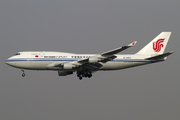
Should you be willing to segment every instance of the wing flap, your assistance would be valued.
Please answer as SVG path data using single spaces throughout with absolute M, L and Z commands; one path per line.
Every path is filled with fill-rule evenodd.
M 102 68 L 102 64 L 98 63 L 93 63 L 95 64 L 87 64 L 83 65 L 84 68 L 91 71 L 95 71 L 99 69 L 101 66 Z

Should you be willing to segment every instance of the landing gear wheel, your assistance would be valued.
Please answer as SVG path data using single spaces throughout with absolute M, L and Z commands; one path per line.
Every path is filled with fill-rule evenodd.
M 20 70 L 23 72 L 22 76 L 25 77 L 25 75 L 24 70 Z
M 82 77 L 79 77 L 79 80 L 82 80 Z
M 24 74 L 23 72 L 22 77 L 25 77 L 25 73 Z
M 92 76 L 92 74 L 88 74 L 88 78 L 91 78 Z

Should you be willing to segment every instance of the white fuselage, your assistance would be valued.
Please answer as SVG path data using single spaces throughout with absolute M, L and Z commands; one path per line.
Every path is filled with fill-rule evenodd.
M 7 65 L 21 69 L 23 73 L 22 75 L 23 77 L 25 76 L 24 69 L 33 70 L 53 70 L 58 71 L 58 75 L 60 76 L 64 76 L 73 74 L 73 72 L 76 72 L 80 80 L 84 77 L 88 77 L 88 78 L 92 77 L 92 72 L 100 70 L 116 70 L 128 68 L 143 65 L 157 62 L 164 61 L 168 58 L 166 57 L 170 55 L 174 52 L 170 52 L 164 53 L 164 51 L 168 42 L 171 32 L 162 32 L 138 52 L 136 54 L 116 55 L 119 53 L 135 45 L 137 41 L 135 41 L 125 46 L 117 48 L 98 54 L 78 54 L 61 52 L 41 51 L 32 51 L 20 52 L 5 61 Z
M 71 62 L 83 59 L 88 58 L 95 55 L 96 54 L 77 54 L 61 52 L 40 51 L 36 51 L 34 52 L 29 51 L 27 52 L 19 52 L 17 55 L 13 56 L 6 60 L 6 64 L 20 69 L 39 70 L 48 70 L 67 71 L 67 69 L 64 69 L 60 67 L 54 67 L 55 64 L 60 64 L 64 63 Z M 152 63 L 157 62 L 159 61 L 154 61 L 146 60 L 144 59 L 151 56 L 144 55 L 140 55 L 134 54 L 132 55 L 116 55 L 117 57 L 116 59 L 109 61 L 105 63 L 101 63 L 102 65 L 102 67 L 98 70 L 115 70 L 127 68 L 137 66 Z M 75 70 L 70 70 L 73 71 L 77 71 Z

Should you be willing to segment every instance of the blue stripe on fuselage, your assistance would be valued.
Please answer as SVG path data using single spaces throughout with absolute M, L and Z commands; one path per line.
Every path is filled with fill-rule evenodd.
M 80 60 L 82 59 L 68 58 L 14 58 L 12 59 L 8 59 L 4 62 L 13 62 L 28 61 L 75 61 Z M 162 61 L 163 60 L 149 61 L 151 60 L 137 59 L 116 59 L 109 61 L 112 62 L 146 62 L 150 63 Z

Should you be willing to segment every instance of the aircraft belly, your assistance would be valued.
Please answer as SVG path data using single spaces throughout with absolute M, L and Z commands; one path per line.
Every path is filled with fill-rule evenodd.
M 29 68 L 29 64 L 27 64 L 27 61 L 19 61 L 21 62 L 17 61 L 12 61 L 14 62 L 9 62 L 8 64 L 13 67 L 20 68 Z
M 42 70 L 61 70 L 63 69 L 59 67 L 49 66 L 47 65 L 55 63 L 54 61 L 32 61 L 28 64 L 30 64 L 29 69 Z
M 53 61 L 20 61 L 15 63 L 17 64 L 13 67 L 21 68 L 22 69 L 37 70 L 49 70 L 49 68 L 47 68 L 47 65 L 53 63 Z
M 102 65 L 104 66 L 99 70 L 114 70 L 123 69 L 131 67 L 133 67 L 141 65 L 148 64 L 144 62 L 108 62 Z
M 19 68 L 27 69 L 34 70 L 42 70 L 43 69 L 42 64 L 44 62 L 40 61 L 19 61 L 21 62 L 17 62 L 16 66 Z
M 29 65 L 29 69 L 42 70 L 46 69 L 46 64 L 47 64 L 51 61 L 29 61 L 30 67 Z

